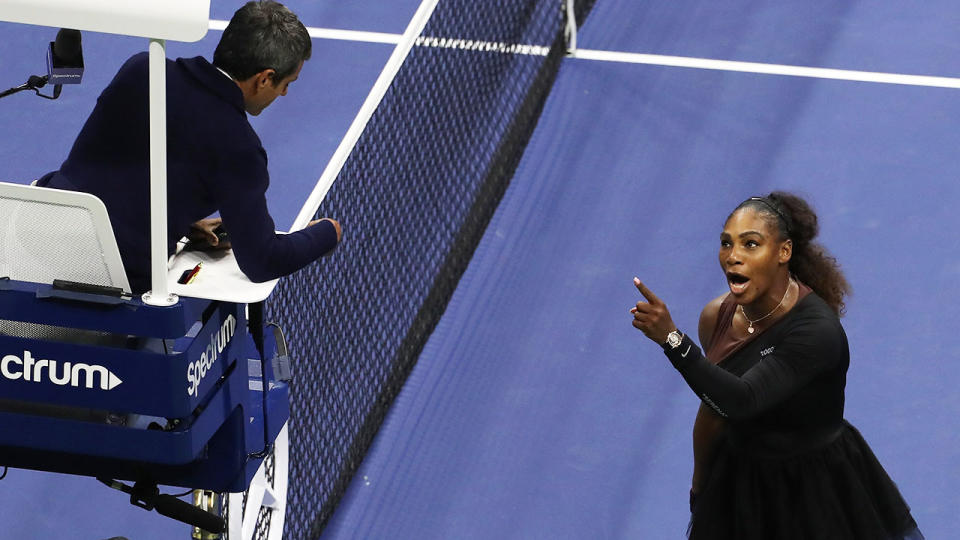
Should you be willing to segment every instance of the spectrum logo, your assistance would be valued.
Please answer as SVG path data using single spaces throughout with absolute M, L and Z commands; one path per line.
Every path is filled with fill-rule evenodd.
M 235 335 L 237 322 L 231 313 L 222 323 L 220 328 L 210 335 L 209 342 L 197 361 L 189 363 L 187 367 L 187 394 L 192 397 L 197 395 L 199 386 L 225 349 Z
M 21 380 L 28 382 L 40 383 L 48 381 L 60 386 L 84 387 L 93 390 L 95 380 L 99 375 L 99 390 L 112 390 L 123 382 L 119 377 L 103 366 L 80 363 L 65 362 L 61 363 L 56 360 L 40 359 L 35 359 L 30 351 L 25 350 L 22 357 L 15 355 L 7 355 L 0 359 L 0 376 L 12 381 Z

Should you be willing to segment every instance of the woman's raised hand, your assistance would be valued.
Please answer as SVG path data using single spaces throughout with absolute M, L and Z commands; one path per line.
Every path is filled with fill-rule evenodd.
M 641 331 L 650 339 L 660 345 L 664 344 L 669 333 L 677 329 L 665 304 L 635 276 L 634 284 L 646 301 L 638 301 L 630 311 L 634 317 L 633 326 Z

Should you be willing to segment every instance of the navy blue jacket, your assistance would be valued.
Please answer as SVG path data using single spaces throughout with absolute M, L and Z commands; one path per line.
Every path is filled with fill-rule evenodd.
M 168 227 L 169 253 L 173 253 L 177 241 L 188 233 L 191 224 L 219 210 L 241 270 L 253 281 L 262 282 L 295 272 L 336 246 L 336 231 L 328 221 L 291 234 L 275 234 L 275 225 L 267 209 L 265 194 L 269 183 L 266 152 L 246 116 L 242 94 L 238 86 L 202 57 L 167 61 Z M 129 59 L 102 93 L 60 170 L 44 176 L 38 185 L 93 193 L 105 203 L 132 288 L 138 293 L 150 288 L 149 219 L 149 151 L 148 56 L 144 52 Z

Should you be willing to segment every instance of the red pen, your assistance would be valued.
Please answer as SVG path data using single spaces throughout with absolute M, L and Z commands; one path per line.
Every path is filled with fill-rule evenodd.
M 189 270 L 185 270 L 181 275 L 177 282 L 180 284 L 189 284 L 195 279 L 201 268 L 203 263 L 199 262 L 195 267 Z

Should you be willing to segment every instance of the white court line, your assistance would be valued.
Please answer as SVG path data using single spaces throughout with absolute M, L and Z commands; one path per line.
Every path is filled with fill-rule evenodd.
M 699 58 L 580 49 L 577 49 L 571 56 L 575 58 L 591 60 L 653 65 L 739 72 L 864 82 L 948 88 L 960 88 L 960 79 L 956 78 L 862 71 L 774 64 L 732 61 Z
M 523 44 L 511 44 L 500 42 L 417 36 L 414 45 L 441 48 L 545 56 L 549 53 L 549 47 Z M 307 27 L 308 33 L 313 38 L 398 45 L 404 36 L 400 34 Z M 222 20 L 209 20 L 209 26 L 211 30 L 222 30 L 226 28 L 228 21 Z
M 360 31 L 307 27 L 309 35 L 313 38 L 374 43 L 399 44 L 403 36 L 399 34 Z M 226 28 L 228 21 L 211 19 L 209 22 L 209 29 L 222 31 Z
M 577 48 L 568 57 L 589 60 L 651 65 L 762 74 L 902 85 L 948 88 L 960 89 L 960 78 L 916 75 L 775 64 L 721 60 L 701 58 L 583 49 Z M 421 37 L 416 40 L 416 45 L 424 46 L 535 55 L 545 56 L 549 48 L 540 46 L 451 39 Z M 399 43 L 402 36 L 398 34 L 315 28 L 308 28 L 310 35 L 315 38 L 394 44 Z M 222 30 L 226 27 L 227 21 L 210 20 L 210 30 Z

